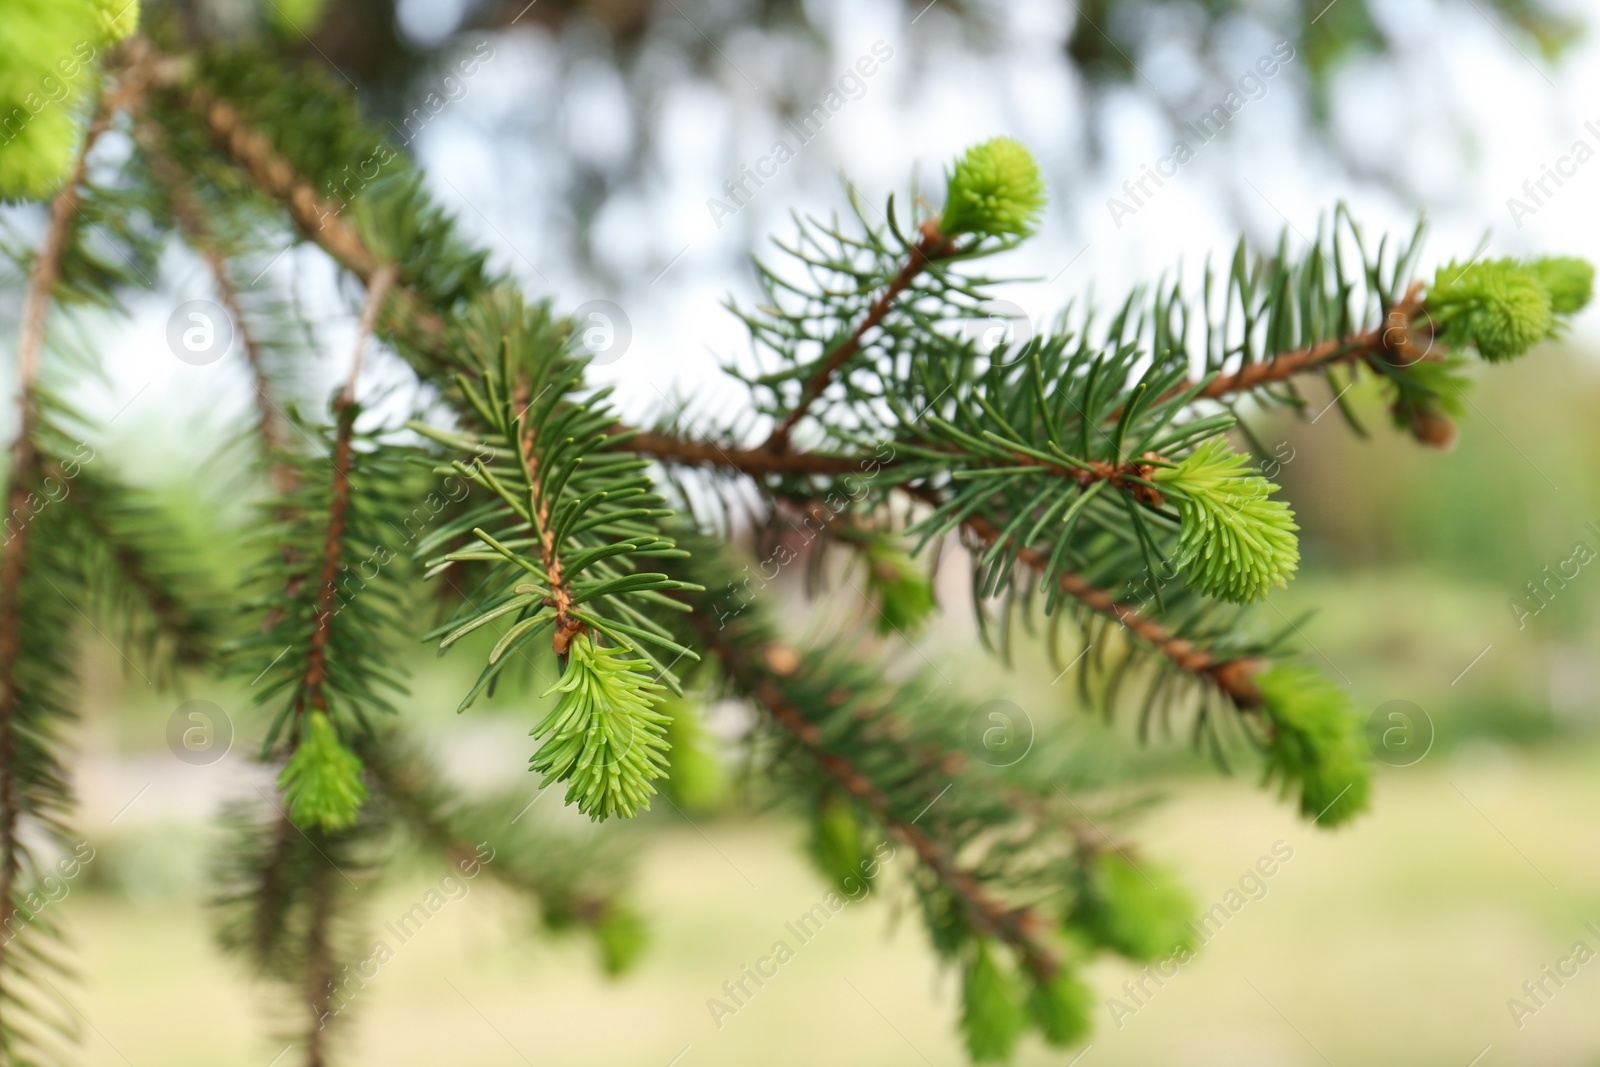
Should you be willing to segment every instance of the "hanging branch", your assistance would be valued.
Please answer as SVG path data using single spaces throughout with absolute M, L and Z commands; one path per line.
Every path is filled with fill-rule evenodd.
M 27 621 L 23 607 L 24 585 L 29 567 L 31 523 L 23 521 L 0 544 L 0 930 L 11 931 L 18 921 L 19 882 L 26 859 L 26 846 L 19 837 L 25 808 L 48 819 L 38 796 L 28 796 L 29 786 L 19 780 L 25 748 L 32 750 L 34 743 L 21 734 L 26 696 L 19 678 Z M 29 503 L 38 482 L 40 458 L 34 439 L 37 417 L 37 388 L 47 314 L 80 197 L 90 151 L 109 126 L 110 114 L 104 101 L 97 101 L 96 111 L 64 185 L 51 202 L 44 236 L 32 264 L 22 310 L 17 353 L 17 433 L 10 447 L 7 480 L 7 516 L 29 516 L 33 509 Z M 7 977 L 16 970 L 13 936 L 0 938 L 0 1050 L 9 1056 L 20 1036 L 12 1012 L 19 996 Z M 32 761 L 44 754 L 29 752 Z
M 964 905 L 977 928 L 1009 943 L 1040 982 L 1051 982 L 1061 966 L 1056 952 L 1042 940 L 1045 923 L 1025 908 L 1010 908 L 994 898 L 974 876 L 955 863 L 929 836 L 910 822 L 895 816 L 892 804 L 874 782 L 843 755 L 823 748 L 821 733 L 785 694 L 772 663 L 798 665 L 799 659 L 791 650 L 776 645 L 769 651 L 768 664 L 761 664 L 712 624 L 709 616 L 698 612 L 691 617 L 702 638 L 732 680 L 757 700 L 772 720 L 788 732 L 839 785 L 869 808 L 894 835 L 906 843 Z
M 286 444 L 287 426 L 282 412 L 272 399 L 262 349 L 252 329 L 230 273 L 228 259 L 188 176 L 170 154 L 163 129 L 145 113 L 135 125 L 135 134 L 153 175 L 165 191 L 173 216 L 186 243 L 200 254 L 210 270 L 221 303 L 239 337 L 255 385 L 254 400 L 257 410 L 257 428 L 265 456 L 279 456 Z M 281 494 L 291 490 L 293 473 L 291 465 L 274 462 L 269 471 L 275 490 Z

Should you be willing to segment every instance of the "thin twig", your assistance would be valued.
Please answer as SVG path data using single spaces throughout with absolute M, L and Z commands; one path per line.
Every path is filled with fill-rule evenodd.
M 787 451 L 793 427 L 809 412 L 811 404 L 820 396 L 843 366 L 861 349 L 864 336 L 882 321 L 896 300 L 933 261 L 953 255 L 956 251 L 953 242 L 939 232 L 932 219 L 924 224 L 922 235 L 899 272 L 870 307 L 866 315 L 825 359 L 822 366 L 806 381 L 796 405 L 776 427 L 763 447 L 774 453 Z

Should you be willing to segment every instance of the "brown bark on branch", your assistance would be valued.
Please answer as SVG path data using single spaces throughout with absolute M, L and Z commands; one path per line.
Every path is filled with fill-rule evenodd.
M 828 775 L 872 812 L 899 840 L 908 845 L 960 902 L 980 931 L 1005 941 L 1041 983 L 1051 981 L 1060 970 L 1060 961 L 1054 949 L 1043 940 L 1049 924 L 1031 909 L 1010 907 L 993 896 L 975 876 L 958 865 L 926 832 L 893 814 L 891 801 L 873 781 L 846 758 L 823 748 L 821 730 L 791 702 L 778 681 L 779 672 L 752 657 L 698 613 L 691 616 L 708 644 L 730 675 L 764 707 L 772 719 L 798 742 Z M 777 646 L 769 657 L 786 666 L 799 662 L 792 650 Z

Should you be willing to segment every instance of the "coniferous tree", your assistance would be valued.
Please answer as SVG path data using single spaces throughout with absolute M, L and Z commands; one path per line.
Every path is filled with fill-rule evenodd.
M 1473 359 L 1512 360 L 1554 334 L 1589 301 L 1593 269 L 1577 258 L 1454 259 L 1422 274 L 1422 232 L 1376 244 L 1338 207 L 1305 252 L 1236 250 L 1193 291 L 1176 279 L 1137 290 L 1107 313 L 1073 308 L 1027 339 L 985 348 L 969 327 L 988 318 L 989 264 L 1034 235 L 1047 190 L 1026 147 L 1002 137 L 972 148 L 948 168 L 942 192 L 800 221 L 779 262 L 757 264 L 763 302 L 741 310 L 761 369 L 745 373 L 754 419 L 626 425 L 591 377 L 573 322 L 487 265 L 425 192 L 419 174 L 338 84 L 243 45 L 186 50 L 174 28 L 111 0 L 13 2 L 0 36 L 0 107 L 24 106 L 33 78 L 59 72 L 71 88 L 0 147 L 0 196 L 47 203 L 38 246 L 15 253 L 24 290 L 0 590 L 0 1063 L 57 1063 L 71 1034 L 55 915 L 40 915 L 34 883 L 70 842 L 71 640 L 82 615 L 156 670 L 208 668 L 250 679 L 257 710 L 247 727 L 273 783 L 233 807 L 215 877 L 221 942 L 286 991 L 284 1025 L 305 1064 L 334 1063 L 366 885 L 421 849 L 527 894 L 547 930 L 586 929 L 611 973 L 638 958 L 644 933 L 614 837 L 574 838 L 518 818 L 521 798 L 461 793 L 399 720 L 410 641 L 483 660 L 460 709 L 498 688 L 550 701 L 530 722 L 529 769 L 595 822 L 636 818 L 661 796 L 688 806 L 717 792 L 716 768 L 698 748 L 696 700 L 733 696 L 760 713 L 746 739 L 752 777 L 809 823 L 808 853 L 840 892 L 891 876 L 921 911 L 931 946 L 963 983 L 959 1024 L 975 1062 L 1005 1060 L 1028 1030 L 1062 1047 L 1085 1040 L 1091 994 L 1078 974 L 1097 951 L 1150 961 L 1190 945 L 1185 892 L 1129 842 L 1106 835 L 1120 815 L 1094 799 L 1095 757 L 1070 730 L 1046 730 L 1027 760 L 985 759 L 963 700 L 922 677 L 896 678 L 856 640 L 801 652 L 739 571 L 723 489 L 755 490 L 780 568 L 800 554 L 845 553 L 851 566 L 817 573 L 863 586 L 879 633 L 913 632 L 935 609 L 928 560 L 947 543 L 966 548 L 980 632 L 1002 657 L 1017 628 L 1041 625 L 1060 664 L 1085 657 L 1076 676 L 1085 707 L 1132 722 L 1140 736 L 1178 732 L 1228 765 L 1252 765 L 1321 828 L 1347 823 L 1368 804 L 1362 720 L 1257 604 L 1292 579 L 1300 558 L 1292 509 L 1252 460 L 1251 406 L 1303 408 L 1323 383 L 1355 429 L 1365 415 L 1343 399 L 1351 382 L 1373 380 L 1396 427 L 1430 447 L 1452 442 Z M 226 601 L 192 569 L 160 510 L 97 462 L 61 392 L 85 358 L 73 334 L 156 280 L 167 244 L 182 243 L 208 267 L 252 373 L 262 496 L 246 582 Z M 244 293 L 238 283 L 283 238 L 319 247 L 360 292 L 352 370 L 330 399 L 296 398 L 297 374 L 328 355 L 283 293 Z M 408 368 L 411 401 L 373 395 L 366 352 L 381 345 Z M 131 150 L 102 160 L 108 133 Z

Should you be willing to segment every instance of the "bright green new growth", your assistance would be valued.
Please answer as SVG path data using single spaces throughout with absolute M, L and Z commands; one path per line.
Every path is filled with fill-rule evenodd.
M 274 24 L 291 36 L 310 33 L 316 30 L 322 19 L 327 0 L 275 0 L 272 6 L 271 16 Z
M 1028 999 L 1028 1011 L 1046 1041 L 1055 1047 L 1069 1047 L 1077 1044 L 1088 1032 L 1090 1027 L 1089 1016 L 1093 1006 L 1094 994 L 1087 986 L 1070 973 L 1063 971 L 1047 984 L 1033 987 Z
M 89 0 L 90 7 L 96 12 L 103 35 L 102 43 L 112 43 L 125 39 L 138 28 L 140 13 L 139 0 Z
M 1555 326 L 1553 297 L 1534 270 L 1510 258 L 1440 268 L 1427 295 L 1427 309 L 1452 343 L 1471 344 L 1485 360 L 1498 361 L 1519 357 L 1552 332 Z
M 1279 487 L 1249 469 L 1248 456 L 1235 452 L 1224 437 L 1208 438 L 1177 466 L 1156 469 L 1150 478 L 1176 502 L 1182 519 L 1175 565 L 1186 573 L 1188 582 L 1201 592 L 1242 604 L 1262 599 L 1273 586 L 1284 586 L 1297 567 L 1299 556 L 1292 511 L 1282 502 L 1269 498 Z
M 97 77 L 92 64 L 99 49 L 127 36 L 136 28 L 139 12 L 137 0 L 9 0 L 0 23 L 0 115 L 7 123 L 0 135 L 0 199 L 43 199 L 52 196 L 71 168 L 80 138 L 84 90 Z
M 610 976 L 620 975 L 629 970 L 642 954 L 649 940 L 644 920 L 632 910 L 614 906 L 594 928 L 601 952 L 603 970 Z
M 867 566 L 868 592 L 880 611 L 873 625 L 884 636 L 899 634 L 909 637 L 919 631 L 936 606 L 931 582 L 910 556 L 891 537 L 873 536 L 865 542 L 863 553 Z
M 331 832 L 351 826 L 368 794 L 361 780 L 362 766 L 361 760 L 342 745 L 329 718 L 322 711 L 312 711 L 307 717 L 303 738 L 280 773 L 278 784 L 284 795 L 295 823 L 306 828 L 317 827 Z
M 1149 961 L 1168 956 L 1181 949 L 1193 947 L 1193 933 L 1190 923 L 1194 913 L 1193 901 L 1166 869 L 1148 863 L 1136 865 L 1116 852 L 1105 852 L 1086 871 L 1086 889 L 1074 908 L 1072 920 L 1100 944 L 1134 960 Z
M 946 238 L 970 233 L 982 236 L 1030 236 L 1034 231 L 1046 200 L 1045 186 L 1031 153 L 1020 143 L 1010 138 L 998 137 L 968 149 L 948 175 L 946 205 L 938 227 Z
M 1577 257 L 1559 256 L 1542 258 L 1532 261 L 1530 268 L 1550 295 L 1553 311 L 1559 315 L 1570 315 L 1582 310 L 1593 296 L 1594 268 L 1589 262 Z
M 811 850 L 818 865 L 834 886 L 850 896 L 860 890 L 866 863 L 868 858 L 861 827 L 848 800 L 837 792 L 823 799 L 816 810 L 812 824 Z
M 1019 1038 L 1028 1026 L 1029 1017 L 1025 1007 L 1023 992 L 1015 978 L 994 961 L 987 941 L 978 940 L 965 970 L 963 988 L 963 1011 L 961 1023 L 969 1055 L 975 1063 L 1002 1062 L 1009 1059 Z
M 720 807 L 728 796 L 728 774 L 714 752 L 697 708 L 688 700 L 670 699 L 663 703 L 663 710 L 671 720 L 666 731 L 670 754 L 670 774 L 663 782 L 669 796 L 687 812 L 706 812 Z
M 563 677 L 543 695 L 561 694 L 556 706 L 530 733 L 534 736 L 550 735 L 530 760 L 531 768 L 544 774 L 543 786 L 559 781 L 569 781 L 566 799 L 597 822 L 613 815 L 632 817 L 642 808 L 648 810 L 648 798 L 657 791 L 649 781 L 665 774 L 669 744 L 665 737 L 669 717 L 655 708 L 664 687 L 651 680 L 646 660 L 625 658 L 627 649 L 596 645 L 586 632 L 573 638 Z
M 1299 782 L 1301 812 L 1327 827 L 1342 823 L 1367 807 L 1370 777 L 1362 724 L 1343 693 L 1315 670 L 1292 664 L 1279 664 L 1254 678 L 1264 700 L 1264 710 L 1274 730 L 1267 751 L 1266 779 L 1281 778 L 1286 792 L 1293 783 Z

